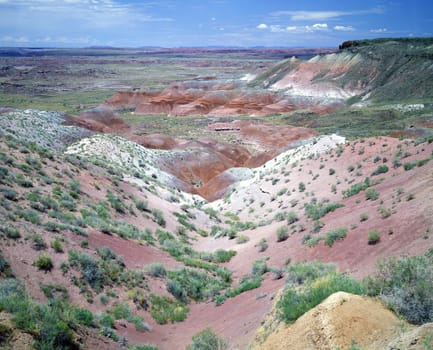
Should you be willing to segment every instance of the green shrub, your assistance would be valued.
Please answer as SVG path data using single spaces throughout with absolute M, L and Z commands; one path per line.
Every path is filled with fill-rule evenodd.
M 149 344 L 145 344 L 143 345 L 136 345 L 130 346 L 129 345 L 128 350 L 159 350 L 159 348 L 155 346 Z
M 282 226 L 277 229 L 277 242 L 281 242 L 287 240 L 289 236 L 288 231 L 288 230 L 287 226 Z
M 372 172 L 371 176 L 373 176 L 381 174 L 388 172 L 389 169 L 387 165 L 380 165 Z
M 266 239 L 264 238 L 262 238 L 257 245 L 259 249 L 259 252 L 264 252 L 268 248 L 268 244 Z
M 163 213 L 160 209 L 153 209 L 152 212 L 154 220 L 159 226 L 164 227 L 166 226 L 166 222 L 164 218 Z
M 298 221 L 299 220 L 297 214 L 294 212 L 292 211 L 287 214 L 287 223 L 290 225 Z
M 298 186 L 299 193 L 300 192 L 304 192 L 306 188 L 305 184 L 302 182 L 300 182 Z
M 198 333 L 192 337 L 192 343 L 186 347 L 187 350 L 222 350 L 227 349 L 227 343 L 223 340 L 218 337 L 210 328 L 206 328 Z
M 151 315 L 158 324 L 163 324 L 183 321 L 187 316 L 190 309 L 180 302 L 165 296 L 159 296 L 152 293 L 150 296 L 151 306 L 150 311 Z
M 111 192 L 109 191 L 107 191 L 106 197 L 113 209 L 115 209 L 118 213 L 125 214 L 127 211 L 125 206 L 122 202 L 120 198 Z
M 152 263 L 148 265 L 145 267 L 145 271 L 150 275 L 154 277 L 160 277 L 162 278 L 166 276 L 166 270 L 163 264 L 161 263 L 159 263 L 155 262 L 157 263 Z
M 140 211 L 148 211 L 148 201 L 142 200 L 136 200 L 135 202 L 136 208 Z
M 379 242 L 380 240 L 380 232 L 378 230 L 374 229 L 374 230 L 369 231 L 368 236 L 368 243 L 369 245 L 373 245 Z
M 39 255 L 35 261 L 34 264 L 38 269 L 46 271 L 51 271 L 53 267 L 54 266 L 51 257 L 47 254 L 43 253 Z
M 56 253 L 62 253 L 64 252 L 62 244 L 58 238 L 56 238 L 51 244 L 51 248 L 53 248 Z
M 314 220 L 317 220 L 326 215 L 327 213 L 332 212 L 339 208 L 344 207 L 344 205 L 340 203 L 331 203 L 327 204 L 323 201 L 322 201 L 318 203 L 316 199 L 312 199 L 310 203 L 305 205 L 305 212 L 306 216 Z
M 17 239 L 21 237 L 21 236 L 20 232 L 16 229 L 12 228 L 8 226 L 0 226 L 0 231 L 4 233 L 6 237 L 13 239 Z
M 347 190 L 343 191 L 343 196 L 344 198 L 348 198 L 357 194 L 362 191 L 363 191 L 369 187 L 370 185 L 370 181 L 368 177 L 367 177 L 364 182 L 354 184 Z
M 371 200 L 373 201 L 378 199 L 379 197 L 379 193 L 376 189 L 372 188 L 368 188 L 365 193 L 365 197 L 367 200 Z
M 419 325 L 433 321 L 433 291 L 432 287 L 433 279 L 433 250 L 432 248 L 423 255 L 410 257 L 390 258 L 387 260 L 381 260 L 378 264 L 377 271 L 373 276 L 366 279 L 365 282 L 369 295 L 379 295 L 389 307 L 402 316 L 411 323 Z
M 3 197 L 7 199 L 12 201 L 16 201 L 18 198 L 18 192 L 11 188 L 1 188 L 0 191 L 3 195 Z
M 32 248 L 38 251 L 41 250 L 43 250 L 47 248 L 47 245 L 41 234 L 37 233 L 35 233 L 30 236 L 30 237 L 32 241 Z
M 252 266 L 252 270 L 251 274 L 254 276 L 261 276 L 267 272 L 268 272 L 268 267 L 266 261 L 268 259 L 264 258 L 262 259 L 258 259 L 254 261 Z
M 249 241 L 249 237 L 244 235 L 240 235 L 242 236 L 238 236 L 236 239 L 237 244 L 241 244 L 245 243 Z
M 347 228 L 337 228 L 339 229 L 335 229 L 328 232 L 327 233 L 324 240 L 326 245 L 327 245 L 330 247 L 332 247 L 335 241 L 338 240 L 343 240 L 346 236 L 348 231 Z
M 168 271 L 167 275 L 170 280 L 177 281 L 186 293 L 188 297 L 197 301 L 202 301 L 215 296 L 221 290 L 226 287 L 226 282 L 219 278 L 213 276 L 204 271 L 190 268 L 181 268 L 180 270 Z
M 281 319 L 288 323 L 293 322 L 305 313 L 319 304 L 330 295 L 338 291 L 343 291 L 355 294 L 364 294 L 364 289 L 362 284 L 345 275 L 339 274 L 335 272 L 332 272 L 324 276 L 314 279 L 305 286 L 301 288 L 295 288 L 287 289 L 281 299 L 277 302 L 277 306 Z
M 360 214 L 360 220 L 361 222 L 366 221 L 368 220 L 369 216 L 367 213 L 364 213 Z
M 16 213 L 19 217 L 24 219 L 25 220 L 34 224 L 39 224 L 41 223 L 41 219 L 38 213 L 35 211 L 31 209 L 25 209 L 27 210 L 21 209 L 16 212 Z

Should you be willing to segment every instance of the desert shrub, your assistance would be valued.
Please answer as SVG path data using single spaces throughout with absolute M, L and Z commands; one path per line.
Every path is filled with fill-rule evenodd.
M 78 252 L 72 250 L 68 252 L 69 256 L 69 264 L 73 267 L 80 267 L 81 272 L 83 280 L 89 284 L 93 289 L 98 290 L 103 286 L 104 282 L 104 269 L 100 267 L 97 261 L 92 257 L 84 253 Z
M 164 218 L 163 212 L 159 209 L 153 209 L 152 212 L 153 218 L 156 223 L 162 227 L 164 227 L 166 226 L 166 222 Z
M 155 262 L 157 263 L 152 263 L 146 266 L 145 267 L 145 271 L 150 275 L 154 277 L 165 277 L 166 275 L 166 270 L 163 264 L 161 263 Z
M 387 165 L 380 165 L 372 172 L 371 176 L 373 176 L 381 174 L 388 172 L 389 169 Z
M 0 277 L 3 278 L 13 277 L 13 273 L 11 269 L 10 265 L 6 259 L 0 255 Z
M 300 182 L 298 186 L 299 193 L 300 192 L 304 192 L 306 188 L 305 184 L 302 182 Z
M 307 262 L 299 263 L 291 265 L 287 268 L 287 275 L 286 284 L 290 286 L 298 286 L 311 281 L 318 278 L 326 275 L 332 272 L 335 272 L 336 268 L 334 264 L 323 263 L 319 261 L 311 261 Z
M 135 202 L 136 208 L 140 211 L 148 211 L 148 201 L 142 200 L 136 200 Z
M 35 233 L 30 236 L 32 243 L 32 248 L 39 251 L 39 250 L 43 250 L 47 248 L 47 245 L 41 234 L 37 233 Z
M 55 239 L 51 244 L 51 246 L 57 254 L 58 253 L 63 253 L 64 251 L 63 247 L 60 240 L 59 239 Z
M 172 271 L 168 271 L 167 275 L 170 280 L 177 281 L 181 287 L 185 290 L 187 296 L 192 299 L 199 301 L 207 300 L 207 298 L 215 296 L 219 291 L 226 287 L 226 283 L 219 278 L 212 276 L 205 271 L 188 268 L 181 268 L 181 269 Z
M 232 250 L 217 249 L 215 252 L 209 255 L 209 261 L 216 263 L 221 263 L 228 262 L 230 261 L 232 257 L 236 255 L 236 251 Z
M 237 244 L 241 244 L 245 243 L 249 241 L 249 237 L 244 235 L 240 235 L 242 236 L 238 236 L 236 239 Z
M 147 344 L 143 344 L 141 345 L 136 345 L 130 346 L 129 345 L 128 350 L 159 350 L 159 348 L 153 345 Z
M 329 170 L 329 175 L 331 175 L 331 176 L 335 174 L 335 169 L 331 168 Z
M 339 228 L 327 232 L 327 233 L 324 239 L 326 245 L 332 247 L 335 241 L 338 240 L 342 240 L 346 237 L 347 233 L 347 228 Z
M 274 216 L 274 220 L 279 222 L 280 221 L 281 221 L 285 220 L 286 216 L 286 213 L 284 212 L 277 212 Z
M 181 302 L 186 304 L 188 301 L 188 296 L 186 291 L 183 287 L 179 281 L 169 279 L 166 284 L 167 290 L 169 292 L 178 300 Z
M 339 208 L 344 207 L 344 205 L 340 203 L 326 203 L 323 201 L 317 203 L 317 200 L 313 199 L 311 202 L 305 205 L 305 212 L 306 216 L 314 220 L 317 220 L 326 215 L 327 213 L 332 212 Z
M 433 249 L 431 249 L 423 255 L 410 257 L 392 258 L 380 261 L 377 266 L 377 271 L 373 276 L 366 279 L 365 282 L 369 295 L 379 295 L 386 304 L 396 312 L 404 317 L 411 323 L 419 325 L 433 321 Z
M 39 255 L 35 261 L 34 264 L 38 269 L 46 271 L 51 271 L 53 267 L 54 266 L 51 258 L 48 254 L 44 253 L 43 253 Z
M 365 197 L 367 200 L 371 200 L 373 201 L 378 199 L 379 197 L 379 193 L 376 189 L 372 188 L 368 188 L 365 193 Z
M 198 333 L 192 337 L 192 343 L 186 347 L 187 350 L 222 350 L 227 349 L 227 344 L 224 340 L 219 338 L 210 328 L 206 328 Z
M 381 207 L 380 209 L 379 207 L 379 212 L 382 218 L 384 219 L 390 217 L 392 213 L 391 209 L 387 208 L 385 208 Z
M 12 201 L 16 201 L 18 198 L 18 192 L 11 188 L 1 188 L 0 191 L 3 195 L 3 197 L 7 199 Z
M 363 191 L 369 187 L 370 185 L 370 181 L 368 177 L 367 177 L 364 182 L 354 184 L 347 190 L 343 191 L 343 196 L 344 198 L 348 198 L 357 194 L 362 191 Z
M 112 208 L 116 210 L 118 213 L 125 214 L 127 211 L 125 206 L 119 197 L 109 191 L 107 191 L 106 197 Z
M 158 324 L 163 324 L 183 321 L 186 317 L 190 309 L 180 302 L 168 297 L 164 296 L 159 296 L 152 293 L 150 296 L 151 306 L 150 311 L 151 315 Z
M 379 242 L 380 240 L 380 231 L 379 231 L 375 229 L 370 231 L 369 230 L 368 237 L 368 243 L 369 245 L 373 245 Z
M 34 224 L 39 224 L 41 223 L 41 219 L 39 215 L 35 210 L 29 209 L 21 209 L 16 212 L 16 213 L 19 217 L 24 219 L 26 221 L 30 222 Z
M 362 222 L 368 220 L 369 216 L 367 213 L 361 213 L 360 216 L 360 221 Z
M 311 309 L 316 306 L 329 296 L 338 291 L 343 291 L 355 294 L 363 294 L 365 291 L 361 283 L 345 275 L 333 271 L 317 278 L 311 279 L 311 277 L 306 280 L 301 288 L 287 288 L 281 299 L 277 302 L 277 306 L 281 319 L 288 323 L 293 322 L 298 318 Z
M 277 232 L 277 242 L 281 242 L 287 240 L 289 236 L 288 231 L 288 230 L 287 226 L 282 226 L 278 228 L 276 234 Z
M 287 219 L 287 223 L 290 225 L 298 221 L 299 220 L 297 214 L 295 212 L 291 211 L 286 215 Z
M 264 238 L 262 238 L 257 245 L 257 246 L 259 250 L 259 252 L 263 252 L 268 248 L 268 244 L 266 239 Z
M 254 261 L 252 266 L 252 270 L 251 274 L 254 276 L 260 276 L 264 274 L 269 270 L 267 265 L 266 258 L 262 258 L 264 259 L 258 259 Z
M 17 229 L 9 227 L 10 226 L 0 226 L 0 231 L 4 233 L 6 237 L 13 239 L 17 239 L 21 237 L 21 235 L 20 233 Z

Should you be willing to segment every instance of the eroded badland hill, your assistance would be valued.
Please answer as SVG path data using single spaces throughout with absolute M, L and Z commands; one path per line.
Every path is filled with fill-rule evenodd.
M 145 68 L 136 62 L 145 58 L 150 68 L 167 62 L 185 64 L 182 51 L 179 58 L 134 53 L 131 62 L 126 53 L 106 53 L 95 62 L 80 54 L 74 59 L 92 76 L 78 79 L 78 71 L 70 72 L 71 100 L 64 100 L 65 112 L 26 108 L 48 104 L 57 106 L 63 94 L 41 97 L 41 85 L 32 97 L 24 71 L 34 75 L 33 63 L 56 59 L 50 56 L 17 59 L 17 66 L 4 57 L 2 70 L 4 94 L 0 116 L 0 341 L 4 349 L 162 349 L 291 349 L 431 349 L 433 345 L 433 124 L 433 40 L 426 38 L 344 42 L 339 49 L 309 58 L 266 59 L 266 53 L 199 53 L 179 74 L 174 69 Z M 57 66 L 43 70 L 48 78 L 65 73 Z M 226 67 L 218 66 L 212 55 L 226 55 Z M 114 68 L 122 59 L 123 82 Z M 141 82 L 137 76 L 142 69 L 149 73 Z M 78 93 L 71 91 L 84 85 L 89 90 Z M 151 88 L 133 86 L 146 82 Z M 11 88 L 11 76 L 18 90 Z M 59 54 L 60 61 L 69 59 Z

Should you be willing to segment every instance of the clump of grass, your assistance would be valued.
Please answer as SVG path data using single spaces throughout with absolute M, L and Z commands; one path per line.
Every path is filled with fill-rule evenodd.
M 332 247 L 335 241 L 338 240 L 342 240 L 347 236 L 347 232 L 348 232 L 347 228 L 337 228 L 339 229 L 335 229 L 328 232 L 327 233 L 324 240 L 325 244 L 329 246 L 330 247 Z
M 54 266 L 51 258 L 48 254 L 44 253 L 43 253 L 39 255 L 35 261 L 34 264 L 38 269 L 46 271 L 51 271 Z
M 281 242 L 287 240 L 289 236 L 288 231 L 288 230 L 287 226 L 282 226 L 278 228 L 276 234 L 277 232 L 277 242 Z
M 380 240 L 380 231 L 379 231 L 376 229 L 369 231 L 368 236 L 368 243 L 369 245 L 373 245 L 377 244 Z

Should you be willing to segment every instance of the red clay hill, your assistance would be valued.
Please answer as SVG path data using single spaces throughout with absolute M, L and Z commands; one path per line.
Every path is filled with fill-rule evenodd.
M 184 150 L 185 152 L 182 157 L 174 157 L 169 153 L 162 156 L 160 165 L 162 169 L 174 175 L 180 180 L 182 190 L 199 195 L 209 200 L 214 200 L 222 197 L 230 185 L 240 179 L 235 176 L 223 173 L 230 168 L 243 167 L 258 167 L 282 152 L 292 147 L 292 143 L 318 135 L 311 129 L 286 125 L 282 126 L 276 126 L 259 120 L 220 122 L 211 122 L 205 127 L 211 137 L 202 137 L 195 140 L 187 140 L 161 134 L 146 134 L 146 130 L 133 128 L 129 125 L 114 111 L 105 107 L 101 107 L 92 111 L 88 111 L 77 117 L 68 117 L 68 122 L 94 131 L 106 133 L 115 133 L 149 148 L 167 150 Z M 225 134 L 229 133 L 237 141 L 230 143 L 217 140 L 220 133 Z M 130 102 L 122 101 L 128 105 L 133 101 L 135 93 L 116 94 L 115 96 L 131 96 Z

